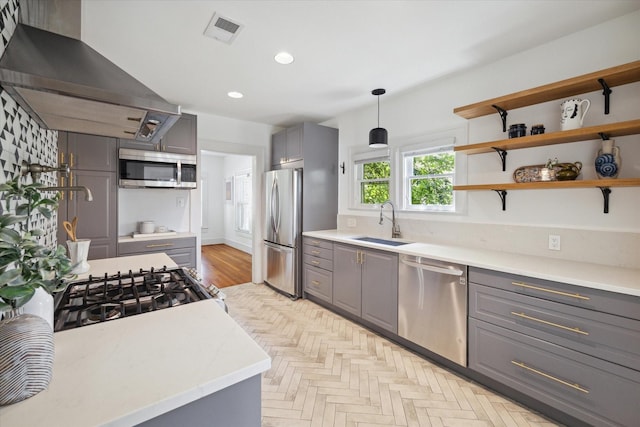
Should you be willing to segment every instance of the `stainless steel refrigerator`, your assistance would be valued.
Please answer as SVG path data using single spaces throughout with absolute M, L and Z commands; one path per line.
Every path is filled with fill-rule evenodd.
M 281 169 L 265 172 L 265 232 L 263 246 L 263 273 L 264 281 L 273 287 L 295 298 L 301 296 L 301 284 L 299 266 L 299 248 L 301 244 L 302 218 L 302 169 Z

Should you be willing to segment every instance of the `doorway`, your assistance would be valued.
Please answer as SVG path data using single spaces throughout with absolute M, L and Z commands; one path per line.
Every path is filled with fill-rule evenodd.
M 202 276 L 206 283 L 212 283 L 219 287 L 250 282 L 252 278 L 252 264 L 255 211 L 254 200 L 254 156 L 202 150 L 201 155 L 200 193 L 201 201 L 201 256 Z

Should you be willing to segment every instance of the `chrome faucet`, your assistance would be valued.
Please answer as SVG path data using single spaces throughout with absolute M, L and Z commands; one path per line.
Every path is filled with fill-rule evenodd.
M 381 204 L 380 209 L 380 217 L 379 224 L 382 225 L 384 221 L 383 209 L 388 203 L 392 209 L 392 238 L 397 238 L 401 237 L 399 225 L 396 223 L 395 212 L 395 208 L 393 204 L 389 199 Z

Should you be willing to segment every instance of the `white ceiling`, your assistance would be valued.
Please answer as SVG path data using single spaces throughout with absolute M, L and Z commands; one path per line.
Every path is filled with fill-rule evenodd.
M 347 111 L 376 103 L 371 89 L 386 88 L 388 97 L 450 74 L 488 63 L 639 9 L 639 0 L 548 0 L 455 1 L 207 1 L 183 0 L 82 0 L 82 39 L 169 101 L 180 104 L 184 109 L 284 127 L 302 121 L 323 122 Z M 231 46 L 202 34 L 214 12 L 245 25 Z M 275 63 L 272 57 L 282 49 L 295 55 L 295 63 L 285 66 Z M 228 91 L 240 91 L 246 96 L 237 101 L 226 96 Z

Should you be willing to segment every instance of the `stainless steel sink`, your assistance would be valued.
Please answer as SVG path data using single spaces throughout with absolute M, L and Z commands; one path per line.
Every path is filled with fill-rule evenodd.
M 405 245 L 410 243 L 412 242 L 406 242 L 394 240 L 390 240 L 379 238 L 372 237 L 368 237 L 364 236 L 366 237 L 357 237 L 352 239 L 362 241 L 392 246 L 398 246 Z

